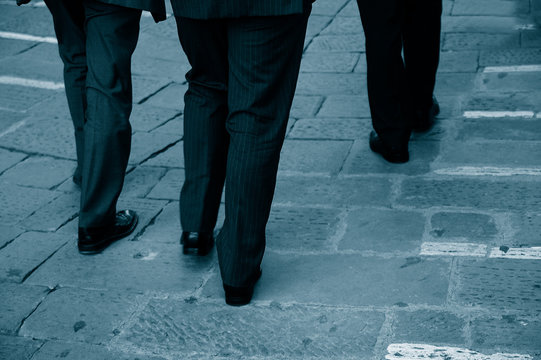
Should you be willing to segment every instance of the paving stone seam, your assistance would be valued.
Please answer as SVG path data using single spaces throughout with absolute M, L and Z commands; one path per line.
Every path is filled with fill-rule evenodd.
M 152 97 L 175 82 L 174 81 L 170 81 L 152 93 L 144 97 L 136 103 L 139 105 L 143 104 L 144 103 Z
M 55 288 L 49 289 L 49 290 L 30 312 L 24 317 L 23 318 L 14 333 L 18 336 L 20 331 L 24 324 L 26 320 L 32 316 L 37 310 L 40 306 L 51 293 L 57 290 L 56 286 Z M 39 287 L 44 287 L 40 285 Z
M 45 263 L 70 242 L 71 241 L 67 240 L 41 262 L 36 266 L 28 272 L 24 276 L 21 281 L 21 284 L 25 284 L 23 283 L 37 270 Z
M 160 149 L 151 154 L 147 157 L 142 160 L 137 164 L 135 166 L 143 165 L 145 164 L 144 163 L 161 154 L 165 152 L 179 143 L 182 142 L 182 138 L 179 139 L 174 141 L 173 142 L 166 145 Z M 155 166 L 158 167 L 164 167 L 162 166 Z M 150 165 L 144 165 L 146 166 L 152 166 Z

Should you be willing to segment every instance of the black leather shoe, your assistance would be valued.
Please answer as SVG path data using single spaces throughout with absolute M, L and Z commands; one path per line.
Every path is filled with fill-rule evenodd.
M 128 235 L 133 232 L 136 227 L 138 220 L 137 214 L 131 210 L 124 210 L 118 212 L 116 215 L 114 224 L 110 226 L 90 228 L 79 228 L 78 233 L 78 248 L 80 253 L 87 255 L 100 253 L 109 245 L 113 242 Z
M 434 95 L 432 98 L 432 103 L 428 110 L 421 110 L 413 111 L 410 118 L 411 126 L 412 130 L 418 132 L 425 132 L 429 130 L 433 125 L 435 121 L 435 117 L 439 114 L 440 110 L 439 103 Z
M 388 147 L 383 141 L 377 134 L 375 131 L 371 131 L 369 140 L 370 148 L 373 152 L 377 153 L 383 156 L 384 159 L 392 163 L 404 163 L 409 161 L 409 155 L 407 145 L 394 147 L 394 146 Z
M 183 254 L 196 254 L 202 256 L 207 255 L 213 247 L 214 243 L 213 233 L 201 232 L 182 232 L 180 242 L 183 246 Z
M 225 292 L 225 298 L 226 304 L 233 306 L 240 306 L 247 305 L 251 301 L 253 294 L 255 285 L 260 278 L 262 274 L 262 272 L 260 268 L 255 275 L 251 285 L 243 287 L 235 287 L 222 284 Z

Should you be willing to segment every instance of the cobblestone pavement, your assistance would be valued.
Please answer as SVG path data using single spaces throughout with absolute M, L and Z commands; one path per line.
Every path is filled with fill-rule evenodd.
M 62 74 L 50 16 L 41 1 L 20 9 L 11 0 L 1 0 L 0 9 L 0 359 L 423 359 L 541 359 L 541 45 L 540 2 L 536 0 L 444 0 L 442 55 L 436 91 L 442 110 L 432 131 L 412 138 L 410 164 L 390 165 L 368 150 L 370 122 L 366 91 L 366 66 L 362 31 L 355 0 L 317 0 L 310 20 L 305 51 L 288 133 L 283 150 L 275 201 L 268 227 L 268 246 L 263 265 L 263 275 L 250 306 L 232 309 L 224 303 L 215 253 L 206 258 L 182 256 L 179 244 L 178 194 L 183 180 L 182 131 L 183 92 L 188 65 L 178 43 L 174 19 L 155 25 L 150 17 L 143 17 L 140 42 L 133 59 L 134 74 L 133 149 L 120 207 L 137 209 L 142 219 L 135 233 L 96 256 L 80 256 L 75 248 L 79 191 L 71 182 L 75 154 L 72 127 L 62 87 Z

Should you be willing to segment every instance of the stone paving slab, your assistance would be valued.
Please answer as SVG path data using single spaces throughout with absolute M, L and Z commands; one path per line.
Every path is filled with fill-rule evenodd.
M 337 14 L 347 3 L 352 0 L 337 0 L 335 1 L 326 1 L 314 2 L 312 10 L 312 15 L 328 15 L 333 16 Z
M 499 234 L 498 228 L 494 217 L 484 214 L 468 212 L 437 212 L 432 215 L 430 219 L 431 229 L 430 234 L 435 239 L 452 239 L 454 240 L 463 239 L 468 242 L 482 242 L 491 240 Z
M 25 231 L 21 228 L 16 226 L 6 225 L 0 225 L 0 249 L 4 248 L 7 244 L 13 240 L 22 233 Z
M 478 51 L 474 50 L 467 50 L 465 51 L 460 50 L 456 51 L 444 51 L 440 53 L 440 63 L 438 69 L 440 73 L 447 72 L 451 73 L 464 72 L 471 72 L 475 73 L 478 69 Z
M 329 24 L 321 33 L 323 35 L 341 35 L 352 34 L 358 37 L 362 37 L 364 33 L 360 17 L 356 16 L 350 17 L 335 17 Z M 354 42 L 358 42 L 358 40 Z
M 512 93 L 534 91 L 539 91 L 538 83 L 541 82 L 541 73 L 537 72 L 525 73 L 513 73 L 499 72 L 497 73 L 482 73 L 479 80 L 478 90 L 483 91 L 498 91 Z
M 444 35 L 442 43 L 442 50 L 446 51 L 451 50 L 473 50 L 501 48 L 502 49 L 513 47 L 518 47 L 520 38 L 518 33 L 512 35 L 504 34 L 482 33 L 449 33 Z
M 493 66 L 516 65 L 538 64 L 541 63 L 541 48 L 511 48 L 509 49 L 483 49 L 480 53 L 480 66 Z
M 2 38 L 0 41 L 0 59 L 18 54 L 19 53 L 23 52 L 36 45 L 36 42 L 23 42 L 16 40 L 10 39 L 6 39 Z M 4 15 L 4 10 L 0 10 Z M 1 7 L 4 8 L 6 7 Z
M 295 95 L 290 113 L 290 116 L 294 118 L 315 116 L 320 108 L 324 98 L 322 96 L 308 95 L 303 95 L 295 94 Z
M 146 104 L 144 105 L 134 105 L 132 111 L 130 118 L 130 124 L 131 122 L 133 132 L 148 132 L 157 129 L 179 115 L 179 111 L 174 110 L 150 106 Z
M 360 57 L 360 55 L 356 53 L 308 53 L 302 58 L 300 73 L 309 72 L 315 72 L 319 73 L 323 72 L 334 73 L 348 73 L 352 72 Z
M 327 97 L 318 113 L 318 117 L 346 118 L 361 117 L 369 117 L 370 115 L 368 100 L 365 95 L 331 95 Z M 365 86 L 362 87 L 364 90 Z
M 466 119 L 464 120 L 457 136 L 457 140 L 466 142 L 484 140 L 502 140 L 525 141 L 539 141 L 539 134 L 541 130 L 541 123 L 536 119 L 506 118 L 508 119 Z
M 149 198 L 157 199 L 178 200 L 180 195 L 181 188 L 183 184 L 185 178 L 184 169 L 170 169 L 160 180 L 147 196 Z
M 93 344 L 103 344 L 109 341 L 118 334 L 122 326 L 136 309 L 140 300 L 140 296 L 112 290 L 105 291 L 95 290 L 87 290 L 72 288 L 58 288 L 47 296 L 40 306 L 28 317 L 19 331 L 19 335 L 45 340 L 60 340 L 72 342 L 83 342 Z M 58 317 L 61 312 L 64 316 Z
M 491 259 L 487 260 L 460 260 L 458 269 L 459 285 L 454 296 L 455 301 L 461 305 L 471 307 L 482 307 L 495 311 L 499 314 L 510 312 L 532 313 L 538 316 L 541 311 L 541 270 L 537 260 L 510 260 Z
M 517 32 L 517 27 L 528 23 L 528 20 L 510 16 L 477 16 L 468 15 L 464 16 L 442 16 L 442 32 L 447 33 L 462 33 L 466 32 L 481 33 L 503 33 L 512 34 Z M 509 0 L 504 2 L 509 3 Z
M 466 323 L 466 319 L 450 312 L 429 310 L 419 310 L 415 311 L 398 311 L 393 314 L 391 343 L 419 343 L 463 346 L 466 342 L 466 335 L 465 331 Z
M 18 152 L 6 150 L 0 148 L 0 173 L 2 173 L 13 166 L 17 164 L 26 158 L 27 156 L 26 154 Z
M 59 61 L 58 48 L 57 44 L 41 43 L 28 50 L 10 57 L 0 60 L 0 68 L 7 70 L 7 72 L 0 75 L 5 75 L 40 80 L 51 81 L 63 84 L 63 63 Z M 30 66 L 35 59 L 40 59 L 40 66 Z
M 167 169 L 157 167 L 141 166 L 136 168 L 131 172 L 126 175 L 123 190 L 124 197 L 133 197 L 144 198 L 163 177 L 167 171 Z
M 180 112 L 184 110 L 184 95 L 187 89 L 187 85 L 176 83 L 171 83 L 144 102 L 149 105 L 160 107 L 168 109 L 172 109 Z
M 2 8 L 2 14 L 12 14 L 10 17 L 6 16 L 4 21 L 1 22 L 2 31 L 16 32 L 20 32 L 27 34 L 41 36 L 48 36 L 55 37 L 52 17 L 46 7 L 29 7 L 29 6 L 14 8 L 11 6 L 3 6 Z
M 46 260 L 64 246 L 73 237 L 60 234 L 45 233 L 39 232 L 26 232 L 13 241 L 4 248 L 0 254 L 0 278 L 5 281 L 15 282 L 19 283 L 23 281 L 37 268 Z
M 511 245 L 527 246 L 541 246 L 541 238 L 538 236 L 541 232 L 541 214 L 535 213 L 514 213 L 510 214 L 512 227 L 514 231 L 513 242 Z
M 77 342 L 73 343 L 53 341 L 47 341 L 32 358 L 34 360 L 46 360 L 59 358 L 69 360 L 77 360 L 81 359 L 90 360 L 162 360 L 166 358 L 154 356 L 148 356 L 135 353 L 129 354 L 116 349 L 111 349 L 111 345 L 103 346 L 93 345 Z
M 49 189 L 58 185 L 64 181 L 72 175 L 76 167 L 76 161 L 56 159 L 48 157 L 31 157 L 19 163 L 15 166 L 5 172 L 2 176 L 3 181 L 11 184 L 29 187 Z
M 176 134 L 136 132 L 132 137 L 131 150 L 129 164 L 134 165 L 144 163 L 148 165 L 154 163 L 151 161 L 162 154 L 160 152 L 172 145 L 179 143 L 180 135 Z M 168 164 L 154 164 L 154 166 L 166 165 Z M 184 161 L 177 158 L 177 161 Z M 148 162 L 145 162 L 148 159 L 152 159 Z
M 273 303 L 267 305 L 236 309 L 210 303 L 193 302 L 188 299 L 156 299 L 150 301 L 134 320 L 130 327 L 120 335 L 119 343 L 126 343 L 134 348 L 159 354 L 164 353 L 174 354 L 180 358 L 187 354 L 194 354 L 203 358 L 218 356 L 237 358 L 241 356 L 263 358 L 324 359 L 364 358 L 371 357 L 376 340 L 384 318 L 383 314 L 350 309 L 342 309 Z M 150 342 L 151 346 L 140 346 Z
M 279 171 L 288 172 L 314 173 L 329 174 L 337 174 L 340 170 L 347 156 L 352 145 L 352 141 L 338 141 L 330 140 L 326 141 L 318 140 L 286 140 L 283 146 L 280 159 Z
M 464 111 L 483 110 L 488 111 L 492 110 L 503 111 L 519 111 L 524 110 L 537 111 L 541 111 L 541 105 L 538 100 L 541 95 L 541 91 L 534 91 L 536 92 L 524 93 L 520 92 L 512 94 L 504 94 L 479 92 L 465 100 L 462 106 Z M 513 121 L 517 118 L 508 118 L 503 120 Z M 478 121 L 492 121 L 487 119 L 486 119 Z M 489 128 L 483 131 L 489 132 Z M 515 128 L 519 129 L 519 124 Z
M 5 360 L 30 360 L 38 349 L 43 345 L 42 341 L 35 340 L 28 338 L 21 337 L 7 336 L 0 335 L 0 357 Z
M 425 216 L 417 212 L 410 212 L 398 210 L 371 208 L 363 208 L 348 212 L 347 217 L 345 220 L 346 228 L 343 237 L 338 244 L 338 250 L 351 250 L 366 253 L 372 252 L 382 254 L 417 254 L 420 246 L 425 227 Z
M 17 331 L 23 322 L 38 306 L 49 293 L 50 289 L 45 287 L 37 286 L 18 285 L 7 282 L 1 281 L 2 291 L 0 294 L 0 300 L 2 304 L 3 310 L 0 316 L 0 334 L 9 334 L 14 335 Z M 0 339 L 0 344 L 3 342 Z
M 366 178 L 362 177 L 342 178 L 335 179 L 305 176 L 307 177 L 299 177 L 279 176 L 274 199 L 275 204 L 292 204 L 332 206 L 336 207 L 356 205 L 359 206 L 371 205 L 388 206 L 392 183 L 387 178 L 371 177 Z
M 3 183 L 0 187 L 0 202 L 2 205 L 0 208 L 0 223 L 4 225 L 14 225 L 23 219 L 30 215 L 41 207 L 60 195 L 58 193 L 48 190 L 24 187 L 20 187 L 12 184 Z
M 541 190 L 538 183 L 526 180 L 514 180 L 512 184 L 504 180 L 498 181 L 483 179 L 428 179 L 406 179 L 402 184 L 401 194 L 398 199 L 399 204 L 420 208 L 429 207 L 459 207 L 492 210 L 498 209 L 507 210 L 522 210 L 536 207 L 541 200 Z M 525 193 L 530 195 L 524 198 Z
M 362 306 L 379 307 L 408 304 L 441 305 L 446 302 L 449 283 L 450 263 L 448 259 L 429 260 L 416 257 L 400 258 L 368 257 L 357 255 L 337 254 L 303 255 L 277 254 L 268 250 L 262 264 L 263 273 L 254 293 L 255 303 L 273 301 L 284 303 L 322 304 L 336 306 Z M 202 297 L 223 301 L 223 291 L 221 281 L 216 273 L 203 288 Z
M 525 0 L 512 1 L 504 0 L 478 0 L 474 1 L 462 0 L 455 0 L 452 12 L 453 15 L 501 15 L 506 16 L 510 15 L 527 14 L 529 11 L 529 1 Z
M 80 201 L 80 192 L 74 192 L 72 193 L 62 194 L 49 203 L 43 206 L 31 215 L 22 221 L 21 221 L 20 226 L 28 230 L 43 231 L 55 231 L 77 215 L 79 211 Z M 71 178 L 67 181 L 71 182 Z
M 55 94 L 60 90 L 51 90 L 35 88 L 30 88 L 21 86 L 0 84 L 0 96 L 2 99 L 2 109 L 18 112 L 23 112 L 38 104 L 41 104 Z
M 366 78 L 363 74 L 339 73 L 321 73 L 316 74 L 312 73 L 300 73 L 297 85 L 297 94 L 323 95 L 327 96 L 334 95 L 346 95 L 361 94 L 365 97 L 366 82 Z
M 312 139 L 347 140 L 352 140 L 364 137 L 371 131 L 371 119 L 347 118 L 317 118 L 315 119 L 300 119 L 295 122 L 294 126 L 288 135 L 288 139 Z

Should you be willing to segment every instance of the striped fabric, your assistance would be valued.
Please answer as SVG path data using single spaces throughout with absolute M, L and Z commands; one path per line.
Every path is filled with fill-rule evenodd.
M 299 14 L 303 12 L 303 0 L 171 0 L 171 2 L 175 16 L 180 16 L 195 19 L 235 18 L 250 16 L 271 16 L 282 15 Z
M 99 0 L 100 2 L 115 5 L 143 10 L 146 10 L 151 12 L 161 20 L 164 20 L 166 11 L 165 6 L 165 0 Z
M 279 158 L 297 80 L 309 11 L 303 14 L 283 16 L 251 17 L 235 19 L 201 20 L 177 18 L 180 40 L 193 69 L 187 74 L 189 88 L 185 96 L 184 131 L 185 168 L 186 178 L 181 195 L 181 223 L 184 231 L 212 231 L 215 225 L 224 179 L 226 184 L 226 217 L 224 225 L 217 239 L 217 247 L 223 283 L 232 286 L 246 286 L 260 266 L 265 247 L 265 229 L 268 219 L 275 187 Z

